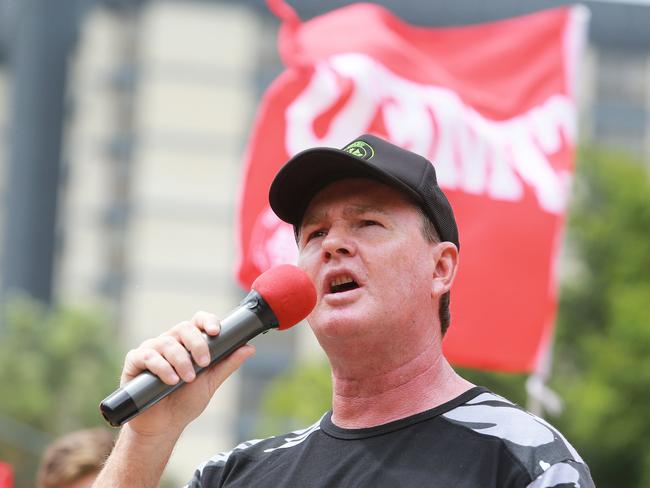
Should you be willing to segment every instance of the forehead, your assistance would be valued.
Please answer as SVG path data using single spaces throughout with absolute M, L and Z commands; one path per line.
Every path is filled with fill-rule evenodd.
M 403 211 L 411 211 L 417 214 L 417 207 L 409 198 L 400 191 L 375 180 L 364 178 L 348 178 L 331 183 L 318 192 L 311 200 L 305 212 L 302 223 L 303 226 L 314 220 L 321 218 L 337 208 L 345 208 L 347 212 L 360 213 L 367 211 L 377 211 L 383 213 Z

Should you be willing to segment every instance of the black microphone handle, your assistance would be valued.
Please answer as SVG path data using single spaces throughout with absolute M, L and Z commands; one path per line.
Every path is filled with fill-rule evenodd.
M 278 326 L 277 319 L 262 297 L 253 289 L 237 308 L 221 320 L 221 329 L 218 336 L 209 336 L 203 334 L 207 341 L 211 357 L 210 366 L 202 367 L 193 362 L 194 368 L 197 375 L 225 357 L 261 333 Z M 116 427 L 120 426 L 158 402 L 186 383 L 181 380 L 174 385 L 167 385 L 149 371 L 144 371 L 103 400 L 100 405 L 100 411 L 109 424 Z

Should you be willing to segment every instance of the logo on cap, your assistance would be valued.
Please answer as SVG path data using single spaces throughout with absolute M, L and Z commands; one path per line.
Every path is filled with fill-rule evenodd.
M 374 155 L 374 150 L 370 145 L 363 141 L 359 140 L 354 142 L 343 148 L 343 152 L 344 151 L 354 156 L 364 160 L 370 160 Z

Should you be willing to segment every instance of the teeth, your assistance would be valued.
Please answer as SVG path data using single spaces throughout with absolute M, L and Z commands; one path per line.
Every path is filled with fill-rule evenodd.
M 341 285 L 347 283 L 354 282 L 353 278 L 351 276 L 345 275 L 344 276 L 338 277 L 331 281 L 330 286 L 332 287 Z

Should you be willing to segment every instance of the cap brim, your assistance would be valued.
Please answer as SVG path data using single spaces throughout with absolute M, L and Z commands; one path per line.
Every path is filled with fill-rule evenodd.
M 408 194 L 417 201 L 421 200 L 420 196 L 407 185 L 398 179 L 367 161 L 358 158 L 338 149 L 325 147 L 319 147 L 305 150 L 295 156 L 285 164 L 278 173 L 272 183 L 269 193 L 269 200 L 271 207 L 278 217 L 284 221 L 296 226 L 300 224 L 307 206 L 316 193 L 331 183 L 346 178 L 362 177 L 374 179 L 401 190 Z

